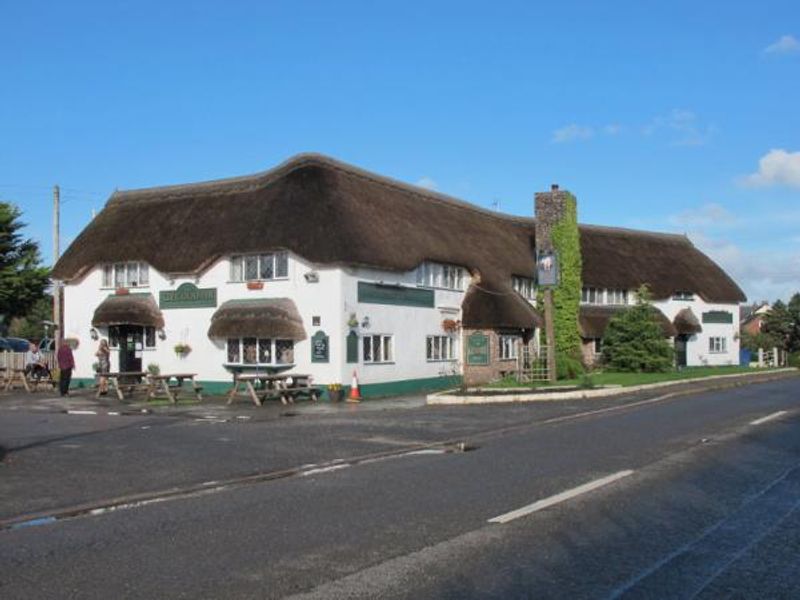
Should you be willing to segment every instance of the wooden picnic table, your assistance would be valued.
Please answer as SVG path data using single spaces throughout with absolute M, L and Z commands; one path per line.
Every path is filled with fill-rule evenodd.
M 202 401 L 202 396 L 201 392 L 203 388 L 195 381 L 196 373 L 175 373 L 171 374 L 152 374 L 148 375 L 151 385 L 151 396 L 155 394 L 159 389 L 163 391 L 167 397 L 173 404 L 177 403 L 177 399 L 180 392 L 188 389 L 184 387 L 184 382 L 191 382 L 191 390 L 195 395 L 198 401 Z M 170 383 L 173 379 L 177 383 Z
M 126 392 L 129 397 L 136 391 L 147 391 L 148 397 L 151 397 L 153 389 L 151 383 L 147 380 L 148 372 L 108 372 L 110 373 L 98 374 L 102 377 L 106 377 L 108 381 L 108 386 L 109 390 L 113 389 L 120 401 L 124 401 Z M 101 395 L 101 389 L 98 385 L 96 396 L 98 399 Z M 137 380 L 133 383 L 126 381 L 120 382 L 120 379 Z M 145 383 L 140 382 L 145 379 Z
M 320 394 L 319 389 L 311 385 L 311 375 L 305 374 L 283 373 L 279 374 L 271 373 L 234 373 L 234 381 L 233 386 L 228 395 L 227 404 L 231 404 L 239 392 L 240 386 L 244 385 L 246 392 L 256 406 L 262 406 L 265 399 L 272 398 L 279 398 L 283 404 L 293 403 L 296 396 L 307 395 L 316 402 Z M 260 398 L 254 385 L 257 381 L 259 385 Z

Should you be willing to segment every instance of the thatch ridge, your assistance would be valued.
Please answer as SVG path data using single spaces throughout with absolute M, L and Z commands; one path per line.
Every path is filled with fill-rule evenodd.
M 103 300 L 94 311 L 92 322 L 92 327 L 102 327 L 125 324 L 163 328 L 164 324 L 163 315 L 154 298 L 151 294 L 126 294 L 124 295 L 112 295 Z
M 507 287 L 511 275 L 533 276 L 535 219 L 501 214 L 435 192 L 372 173 L 318 154 L 302 154 L 260 174 L 200 183 L 116 192 L 95 219 L 85 228 L 54 267 L 54 278 L 73 281 L 91 267 L 106 262 L 142 260 L 166 275 L 199 274 L 222 255 L 287 249 L 313 263 L 324 265 L 361 266 L 400 272 L 411 270 L 426 260 L 463 265 L 487 283 Z M 581 224 L 580 230 L 584 264 L 583 278 L 586 285 L 632 289 L 648 282 L 656 298 L 665 298 L 680 290 L 694 291 L 710 302 L 737 302 L 745 298 L 738 286 L 716 265 L 682 236 Z
M 230 300 L 222 304 L 212 316 L 208 333 L 209 338 L 250 337 L 288 339 L 299 341 L 307 338 L 301 317 L 293 300 L 286 298 L 258 298 L 256 299 Z
M 581 305 L 579 311 L 579 329 L 581 337 L 585 339 L 600 338 L 604 337 L 605 331 L 611 318 L 623 311 L 626 310 L 626 306 Z M 664 313 L 657 308 L 653 307 L 654 314 L 662 330 L 664 337 L 674 337 L 677 333 L 675 327 L 669 320 Z

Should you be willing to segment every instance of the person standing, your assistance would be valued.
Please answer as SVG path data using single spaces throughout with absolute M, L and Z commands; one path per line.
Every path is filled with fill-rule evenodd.
M 99 348 L 96 354 L 98 361 L 99 390 L 100 395 L 106 395 L 108 390 L 108 379 L 107 375 L 110 370 L 110 352 L 107 340 L 103 338 L 100 342 Z
M 66 341 L 62 339 L 57 354 L 57 360 L 60 372 L 59 383 L 60 395 L 63 397 L 69 395 L 69 388 L 73 369 L 75 365 L 74 358 L 71 347 Z

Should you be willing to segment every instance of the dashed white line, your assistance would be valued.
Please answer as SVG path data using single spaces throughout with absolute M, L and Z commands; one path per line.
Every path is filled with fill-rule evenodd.
M 533 503 L 513 511 L 501 515 L 488 520 L 488 522 L 504 524 L 516 519 L 533 513 L 597 489 L 630 475 L 635 471 L 632 470 L 624 470 L 576 487 Z
M 773 420 L 779 418 L 787 413 L 787 411 L 780 411 L 773 413 L 760 418 L 750 422 L 749 425 L 759 425 Z
M 331 466 L 312 469 L 300 473 L 301 476 L 307 476 L 334 471 L 347 468 L 351 465 L 347 464 L 339 464 Z

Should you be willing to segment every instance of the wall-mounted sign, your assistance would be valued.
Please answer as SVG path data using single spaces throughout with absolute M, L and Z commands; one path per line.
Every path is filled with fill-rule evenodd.
M 159 294 L 159 305 L 161 309 L 205 308 L 212 308 L 217 306 L 217 292 L 216 288 L 206 288 L 202 289 L 197 287 L 191 283 L 183 283 L 175 291 L 161 291 Z
M 539 286 L 554 286 L 558 285 L 559 277 L 559 272 L 558 257 L 556 251 L 539 251 L 537 258 L 537 265 L 536 280 Z
M 318 331 L 311 337 L 311 363 L 325 363 L 329 362 L 329 337 L 322 331 Z
M 469 365 L 489 365 L 489 337 L 481 332 L 476 332 L 467 336 L 467 355 L 466 360 Z

